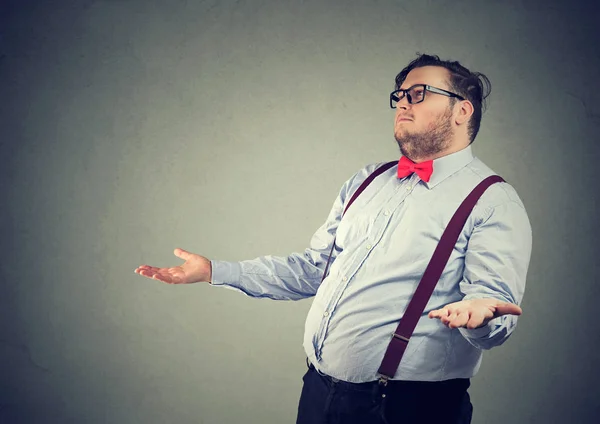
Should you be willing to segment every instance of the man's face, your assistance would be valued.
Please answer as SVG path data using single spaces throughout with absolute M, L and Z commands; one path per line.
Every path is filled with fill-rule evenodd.
M 421 103 L 409 104 L 406 96 L 397 103 L 394 127 L 394 134 L 402 154 L 413 160 L 423 160 L 429 157 L 434 156 L 443 151 L 451 144 L 454 134 L 452 123 L 452 110 L 449 97 L 426 91 L 425 98 Z M 408 75 L 400 88 L 406 89 L 416 84 L 424 84 L 447 90 L 452 91 L 448 85 L 449 73 L 445 68 L 433 66 L 414 68 Z

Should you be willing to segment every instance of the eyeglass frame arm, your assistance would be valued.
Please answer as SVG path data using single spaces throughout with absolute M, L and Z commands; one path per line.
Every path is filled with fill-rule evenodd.
M 405 94 L 400 98 L 395 96 L 398 100 L 395 101 L 398 102 L 407 95 L 407 92 L 418 86 L 423 86 L 424 90 L 443 95 L 450 97 L 454 97 L 460 100 L 466 100 L 462 96 L 443 89 L 424 84 L 416 84 L 406 89 L 400 89 L 393 91 L 390 95 L 390 108 L 395 109 L 392 105 L 393 97 L 396 93 L 402 92 Z M 423 95 L 423 99 L 420 103 L 426 98 Z M 412 105 L 413 103 L 408 102 Z

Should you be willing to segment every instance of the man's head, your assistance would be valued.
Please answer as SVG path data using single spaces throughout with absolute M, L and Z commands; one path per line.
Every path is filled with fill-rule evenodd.
M 455 61 L 441 61 L 438 56 L 420 55 L 396 76 L 395 91 L 391 96 L 391 104 L 396 107 L 394 133 L 402 154 L 416 161 L 432 159 L 449 154 L 462 149 L 474 140 L 479 130 L 484 102 L 491 90 L 491 84 L 485 75 L 470 71 Z M 398 90 L 411 90 L 407 92 Z

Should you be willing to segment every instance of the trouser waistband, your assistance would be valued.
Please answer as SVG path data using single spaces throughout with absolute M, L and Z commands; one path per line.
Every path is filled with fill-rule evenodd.
M 466 391 L 470 385 L 470 379 L 466 378 L 459 378 L 440 381 L 419 381 L 397 380 L 388 380 L 386 385 L 391 390 L 414 390 L 416 389 L 426 391 L 448 390 L 459 391 Z M 381 385 L 378 380 L 368 382 L 356 383 L 344 381 L 328 375 L 317 369 L 307 358 L 307 364 L 309 368 L 314 370 L 332 385 L 345 389 L 361 391 L 372 390 L 374 386 Z

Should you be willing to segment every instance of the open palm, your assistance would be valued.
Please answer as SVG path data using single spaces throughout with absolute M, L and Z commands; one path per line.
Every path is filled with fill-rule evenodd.
M 508 302 L 504 302 L 491 298 L 482 298 L 480 299 L 464 300 L 447 305 L 440 309 L 434 310 L 428 314 L 429 318 L 437 318 L 445 325 L 450 328 L 455 328 L 462 327 L 472 329 L 486 325 L 491 320 L 497 317 L 505 315 L 522 315 L 522 310 L 518 305 Z
M 211 265 L 210 260 L 202 256 L 178 248 L 174 250 L 175 256 L 185 260 L 184 264 L 177 266 L 166 268 L 161 268 L 148 265 L 142 265 L 135 269 L 134 272 L 145 277 L 151 278 L 169 284 L 187 284 L 199 282 L 209 282 L 211 278 Z

